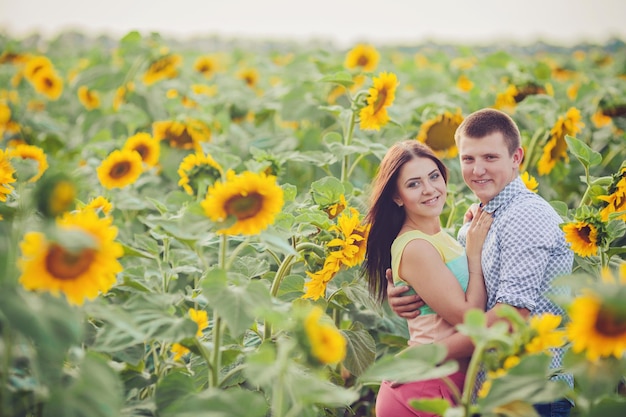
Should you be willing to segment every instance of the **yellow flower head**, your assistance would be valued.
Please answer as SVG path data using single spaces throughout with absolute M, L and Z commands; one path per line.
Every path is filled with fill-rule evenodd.
M 584 221 L 578 221 L 563 225 L 563 229 L 565 236 L 565 240 L 570 243 L 572 250 L 578 255 L 582 257 L 589 257 L 597 254 L 598 248 L 598 231 L 595 225 L 590 222 Z
M 459 90 L 463 92 L 468 92 L 472 90 L 474 86 L 474 83 L 464 74 L 462 74 L 458 77 L 456 85 Z
M 565 116 L 560 116 L 551 130 L 549 139 L 543 150 L 543 154 L 538 163 L 538 171 L 539 175 L 545 175 L 550 173 L 559 160 L 569 161 L 567 153 L 567 144 L 565 140 L 566 135 L 574 136 L 585 126 L 581 121 L 581 115 L 578 109 L 572 107 L 567 112 Z
M 33 161 L 37 164 L 37 171 L 27 182 L 34 182 L 41 178 L 44 173 L 49 167 L 46 155 L 42 149 L 33 145 L 19 144 L 12 148 L 9 148 L 8 152 L 11 159 L 17 159 Z
M 521 178 L 527 188 L 531 191 L 535 193 L 537 193 L 538 189 L 538 183 L 536 179 L 527 171 L 525 171 L 525 172 L 521 174 Z
M 127 88 L 123 86 L 119 86 L 116 90 L 113 100 L 113 110 L 118 111 L 121 106 L 125 103 L 126 99 Z
M 79 100 L 84 107 L 88 110 L 93 110 L 99 108 L 101 103 L 99 94 L 97 91 L 91 90 L 85 85 L 79 87 L 77 92 Z
M 198 310 L 191 308 L 188 311 L 189 316 L 198 326 L 197 330 L 196 337 L 202 337 L 204 329 L 208 327 L 208 313 L 203 310 Z
M 324 208 L 324 210 L 328 215 L 329 219 L 331 219 L 331 220 L 335 218 L 342 213 L 347 206 L 347 203 L 344 194 L 339 195 L 339 201 Z
M 115 241 L 118 229 L 112 225 L 112 218 L 99 218 L 93 210 L 84 210 L 65 214 L 56 221 L 59 240 L 50 240 L 44 234 L 37 232 L 28 232 L 20 244 L 22 255 L 18 262 L 21 273 L 19 281 L 26 289 L 46 291 L 56 294 L 63 293 L 71 304 L 81 305 L 87 297 L 91 301 L 101 293 L 106 293 L 116 282 L 116 274 L 122 271 L 122 267 L 118 260 L 123 254 L 123 247 Z
M 53 64 L 51 62 L 47 57 L 43 56 L 32 56 L 26 63 L 24 70 L 24 77 L 32 83 L 39 73 L 44 70 L 53 68 Z
M 56 72 L 53 67 L 43 67 L 37 71 L 35 75 L 29 80 L 37 92 L 45 96 L 50 100 L 56 101 L 61 96 L 63 89 L 63 80 Z
M 306 271 L 306 274 L 312 279 L 304 284 L 305 293 L 301 298 L 315 300 L 325 296 L 327 285 L 341 269 L 342 263 L 340 259 L 335 257 L 327 257 L 322 269 L 314 273 Z
M 376 48 L 370 45 L 362 44 L 358 44 L 348 52 L 345 59 L 344 66 L 349 69 L 353 69 L 357 68 L 365 72 L 371 72 L 375 70 L 378 65 L 380 59 L 380 55 Z
M 194 119 L 188 119 L 185 123 L 177 121 L 159 121 L 153 123 L 153 135 L 156 140 L 167 140 L 170 146 L 186 150 L 193 149 L 197 151 L 202 151 L 200 142 L 207 142 L 211 140 L 211 131 L 208 126 L 201 121 Z
M 423 123 L 416 139 L 420 142 L 427 145 L 441 158 L 452 158 L 458 156 L 458 150 L 455 143 L 455 132 L 464 119 L 459 108 L 455 115 L 447 111 Z
M 104 216 L 108 216 L 112 211 L 113 207 L 109 200 L 102 196 L 98 196 L 92 199 L 87 205 L 85 205 L 84 209 L 89 209 L 93 210 L 97 213 L 101 212 Z
M 597 295 L 591 292 L 575 298 L 568 311 L 571 320 L 566 327 L 567 338 L 572 342 L 572 351 L 576 353 L 585 352 L 587 358 L 592 361 L 611 356 L 621 359 L 626 352 L 626 317 L 607 304 Z
M 331 250 L 329 257 L 335 258 L 341 261 L 345 266 L 351 267 L 363 262 L 365 255 L 368 235 L 371 224 L 361 225 L 359 213 L 355 208 L 350 208 L 350 214 L 342 213 L 338 220 L 337 225 L 331 226 L 330 230 L 339 233 L 339 237 L 331 240 L 327 245 Z
M 378 130 L 389 122 L 390 119 L 387 112 L 387 108 L 392 105 L 395 98 L 395 92 L 399 83 L 395 74 L 384 72 L 373 78 L 373 86 L 369 90 L 369 95 L 366 101 L 367 105 L 361 109 L 359 113 L 360 123 L 360 128 L 364 130 L 370 129 L 373 130 Z
M 319 307 L 315 306 L 308 315 L 305 320 L 304 326 L 311 348 L 311 355 L 324 364 L 334 364 L 340 362 L 345 358 L 347 350 L 347 341 L 341 332 L 331 322 L 323 320 L 324 311 Z
M 237 78 L 243 80 L 247 86 L 253 88 L 257 85 L 259 78 L 259 74 L 257 70 L 253 68 L 244 68 L 237 72 Z
M 214 74 L 218 71 L 220 67 L 218 59 L 216 57 L 209 55 L 205 55 L 207 56 L 202 56 L 198 57 L 194 64 L 194 70 L 204 75 L 204 77 L 209 78 L 213 77 Z
M 609 217 L 612 213 L 616 213 L 626 211 L 626 168 L 623 168 L 621 172 L 613 175 L 613 180 L 611 184 L 607 189 L 608 195 L 598 197 L 599 200 L 604 201 L 605 206 L 601 209 L 600 214 L 603 221 L 608 221 Z M 626 221 L 626 213 L 615 218 Z
M 254 235 L 259 233 L 270 225 L 281 210 L 284 204 L 283 191 L 276 182 L 276 177 L 247 171 L 237 176 L 233 171 L 227 171 L 225 182 L 216 182 L 209 188 L 206 198 L 200 203 L 207 216 L 215 222 L 235 222 L 227 227 L 217 231 L 221 234 L 233 234 Z
M 160 141 L 156 140 L 148 133 L 144 132 L 140 132 L 128 138 L 125 143 L 122 149 L 127 150 L 136 151 L 140 155 L 143 162 L 148 168 L 156 166 L 158 164 L 160 155 Z
M 207 187 L 221 178 L 223 173 L 222 168 L 211 156 L 202 152 L 195 152 L 197 153 L 187 155 L 182 161 L 177 171 L 180 178 L 178 185 L 183 187 L 187 194 L 191 195 L 203 191 L 207 188 L 200 189 L 201 185 Z
M 182 62 L 182 57 L 176 54 L 172 54 L 163 57 L 151 63 L 143 78 L 143 83 L 148 86 L 162 80 L 176 78 L 178 75 L 178 68 Z
M 557 348 L 563 346 L 565 342 L 565 332 L 557 329 L 561 322 L 561 316 L 548 313 L 538 316 L 532 316 L 529 323 L 534 336 L 525 347 L 527 352 L 532 354 L 546 351 L 552 348 Z
M 512 84 L 510 84 L 505 91 L 497 94 L 496 100 L 494 108 L 511 113 L 514 111 L 517 105 L 517 101 L 515 99 L 518 93 L 518 90 L 516 86 Z
M 14 188 L 11 184 L 15 182 L 16 180 L 14 176 L 15 170 L 11 164 L 10 159 L 8 153 L 1 149 L 0 150 L 0 201 L 5 202 L 7 198 L 7 195 L 11 193 L 14 189 Z
M 100 182 L 104 187 L 108 189 L 125 187 L 135 182 L 143 172 L 141 155 L 138 152 L 130 150 L 115 150 L 103 161 L 97 169 L 97 175 Z
M 183 358 L 182 357 L 190 353 L 190 350 L 184 346 L 178 343 L 174 343 L 171 348 L 171 352 L 174 354 L 173 359 L 175 361 L 179 361 Z

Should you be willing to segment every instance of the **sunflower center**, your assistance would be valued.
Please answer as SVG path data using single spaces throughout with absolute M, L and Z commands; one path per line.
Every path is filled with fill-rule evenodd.
M 44 81 L 45 86 L 48 88 L 52 88 L 54 86 L 54 82 L 49 77 L 45 77 L 43 81 Z
M 177 147 L 186 149 L 191 147 L 193 140 L 185 127 L 181 134 L 177 135 L 170 132 L 172 136 L 169 136 L 169 140 L 171 145 Z
M 611 337 L 623 336 L 626 335 L 626 319 L 609 308 L 601 307 L 595 323 L 595 328 L 600 334 Z
M 360 55 L 357 61 L 357 65 L 360 66 L 365 67 L 369 62 L 369 61 L 368 57 L 364 55 Z
M 238 195 L 226 202 L 225 207 L 226 211 L 230 217 L 230 215 L 234 216 L 239 220 L 244 220 L 255 216 L 262 208 L 263 196 L 257 193 L 252 193 L 244 196 Z
M 591 231 L 592 233 L 590 226 L 586 225 L 579 229 L 579 237 L 583 240 L 588 244 L 592 243 L 592 241 L 590 237 Z
M 116 179 L 125 177 L 131 169 L 131 163 L 128 161 L 123 161 L 116 163 L 111 169 L 109 174 L 111 178 Z
M 148 156 L 150 152 L 149 148 L 146 145 L 142 144 L 138 144 L 134 149 L 135 151 L 139 153 L 143 161 L 144 160 L 145 160 L 147 156 Z
M 89 269 L 95 257 L 96 252 L 94 249 L 86 248 L 76 252 L 69 252 L 60 245 L 53 244 L 49 249 L 45 259 L 46 269 L 52 275 L 56 278 L 62 280 L 71 280 L 78 277 Z

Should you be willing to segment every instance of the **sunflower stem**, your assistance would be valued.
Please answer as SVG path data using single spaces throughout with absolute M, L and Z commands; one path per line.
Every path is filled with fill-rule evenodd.
M 465 410 L 464 416 L 470 416 L 470 408 L 472 404 L 472 397 L 475 386 L 480 364 L 482 360 L 485 347 L 484 343 L 479 342 L 476 346 L 473 354 L 470 360 L 467 371 L 461 399 L 461 403 Z
M 209 386 L 214 387 L 219 387 L 219 374 L 221 366 L 221 350 L 222 322 L 221 318 L 214 309 L 213 341 L 214 348 L 213 355 L 213 362 L 211 378 L 209 382 Z M 225 233 L 220 240 L 220 244 L 218 260 L 218 268 L 224 268 L 226 264 L 226 257 L 228 238 Z
M 284 259 L 280 265 L 275 275 L 270 289 L 270 293 L 272 297 L 276 297 L 282 281 L 287 272 L 293 263 L 296 255 L 287 255 Z M 272 333 L 272 329 L 270 324 L 265 319 L 264 326 L 264 340 L 271 338 Z
M 586 180 L 585 182 L 587 186 L 579 204 L 579 208 L 587 204 L 587 200 L 589 199 L 589 195 L 591 188 L 591 183 L 589 174 L 589 170 L 588 166 L 587 166 L 583 164 L 583 165 L 585 172 L 585 176 Z
M 346 131 L 344 133 L 344 146 L 348 146 L 351 144 L 354 132 L 354 128 L 356 123 L 356 111 L 354 108 L 351 112 Z M 349 165 L 350 163 L 348 154 L 344 154 L 343 158 L 341 170 L 341 175 L 340 179 L 342 183 L 347 180 L 347 176 L 349 169 Z

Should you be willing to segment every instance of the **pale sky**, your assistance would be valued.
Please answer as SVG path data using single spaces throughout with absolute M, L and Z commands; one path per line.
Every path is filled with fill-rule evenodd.
M 87 0 L 0 0 L 0 31 L 18 37 L 25 36 L 35 31 L 51 37 L 66 29 L 76 29 L 92 34 L 106 33 L 121 36 L 132 30 L 139 30 L 142 34 L 156 31 L 166 36 L 176 36 L 182 39 L 197 35 L 221 35 L 227 37 L 305 40 L 310 38 L 325 39 L 345 45 L 360 41 L 410 44 L 429 39 L 442 41 L 481 42 L 501 40 L 525 43 L 540 40 L 570 44 L 581 41 L 604 42 L 612 36 L 626 40 L 626 0 L 377 0 Z

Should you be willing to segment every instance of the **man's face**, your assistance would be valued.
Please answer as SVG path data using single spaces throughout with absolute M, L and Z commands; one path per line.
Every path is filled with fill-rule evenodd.
M 465 182 L 483 204 L 487 203 L 505 188 L 519 173 L 519 168 L 523 155 L 523 148 L 519 148 L 510 156 L 502 133 L 496 132 L 479 139 L 471 138 L 462 136 L 459 141 L 459 150 L 462 173 Z

